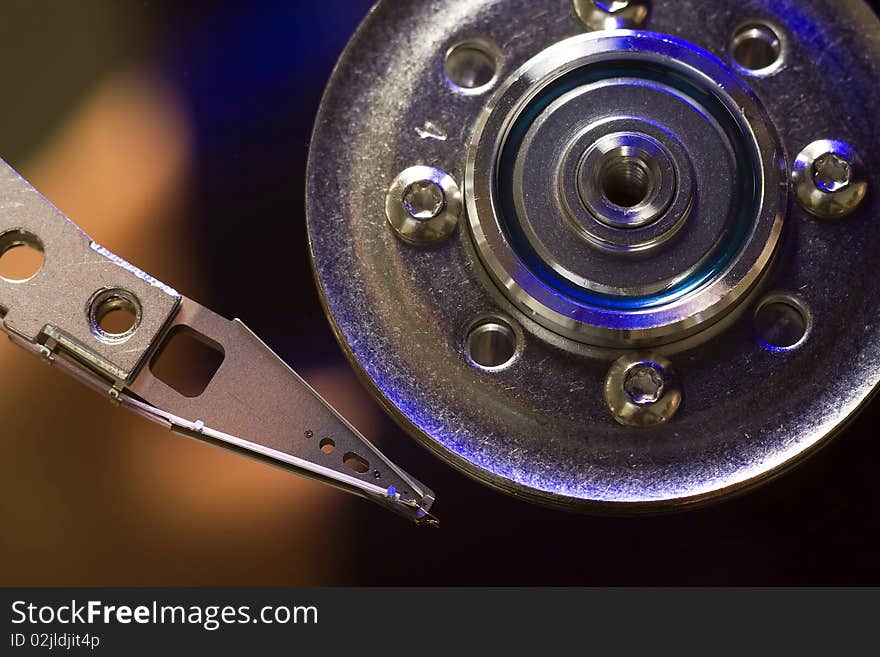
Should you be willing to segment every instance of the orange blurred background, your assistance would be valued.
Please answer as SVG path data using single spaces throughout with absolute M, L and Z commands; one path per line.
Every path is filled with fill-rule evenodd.
M 5 92 L 0 110 L 0 153 L 96 241 L 183 293 L 225 316 L 244 320 L 387 454 L 436 491 L 440 531 L 419 529 L 369 503 L 210 446 L 178 437 L 121 409 L 0 339 L 0 585 L 275 585 L 400 584 L 568 585 L 879 584 L 880 491 L 876 474 L 880 443 L 875 439 L 880 407 L 876 402 L 839 439 L 795 471 L 745 496 L 699 510 L 648 519 L 584 517 L 530 506 L 476 484 L 432 457 L 401 433 L 361 388 L 341 355 L 321 310 L 308 265 L 303 198 L 309 134 L 320 96 L 337 57 L 370 4 L 367 0 L 327 0 L 317 3 L 265 0 L 249 3 L 92 0 L 41 3 L 10 0 L 2 5 L 0 74 Z
M 47 368 L 5 340 L 0 340 L 0 513 L 4 528 L 0 536 L 0 581 L 4 584 L 302 584 L 343 582 L 345 574 L 343 550 L 348 536 L 337 495 L 311 482 L 172 434 L 111 405 L 79 384 Z M 205 279 L 201 241 L 190 217 L 194 127 L 180 97 L 149 61 L 157 17 L 136 4 L 88 0 L 75 3 L 51 3 L 50 12 L 25 2 L 3 4 L 2 38 L 9 61 L 0 68 L 7 82 L 0 143 L 5 157 L 36 187 L 95 240 L 192 297 L 210 301 L 215 294 Z M 347 368 L 333 367 L 303 372 L 368 432 L 379 411 L 367 400 Z

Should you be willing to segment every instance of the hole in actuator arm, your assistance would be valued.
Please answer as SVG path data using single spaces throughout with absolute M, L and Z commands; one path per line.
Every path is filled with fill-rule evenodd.
M 225 358 L 225 353 L 222 346 L 190 328 L 186 326 L 181 325 L 173 327 L 150 363 L 150 370 L 154 376 L 183 396 L 189 398 L 197 398 L 203 394 L 220 368 Z

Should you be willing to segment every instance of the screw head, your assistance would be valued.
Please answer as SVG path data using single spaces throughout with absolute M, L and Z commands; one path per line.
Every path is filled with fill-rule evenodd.
M 636 29 L 642 26 L 647 20 L 650 10 L 650 0 L 573 0 L 575 10 L 582 23 L 590 30 Z
M 852 168 L 850 163 L 836 153 L 825 153 L 815 160 L 812 167 L 813 180 L 817 188 L 826 193 L 835 193 L 846 189 L 850 184 L 852 173 Z
M 863 162 L 853 147 L 844 142 L 835 140 L 819 140 L 808 145 L 799 155 L 794 164 L 791 176 L 797 199 L 802 208 L 812 215 L 824 219 L 836 219 L 845 217 L 856 211 L 866 197 L 868 189 L 867 172 Z
M 415 219 L 422 220 L 432 219 L 440 214 L 445 206 L 445 196 L 442 189 L 434 182 L 430 180 L 421 180 L 408 185 L 403 193 L 402 202 L 409 215 Z
M 680 407 L 682 395 L 677 376 L 670 361 L 657 354 L 630 354 L 619 359 L 611 366 L 605 381 L 605 401 L 615 420 L 622 425 L 632 427 L 646 427 L 655 426 L 666 422 L 674 416 Z
M 632 402 L 640 406 L 648 405 L 657 403 L 664 393 L 665 381 L 662 372 L 655 363 L 637 363 L 627 370 L 624 380 L 624 390 Z
M 444 171 L 429 166 L 414 166 L 403 171 L 394 180 L 387 191 L 385 209 L 388 221 L 400 239 L 410 244 L 424 246 L 436 244 L 449 237 L 455 230 L 462 212 L 463 204 L 461 192 L 455 180 Z

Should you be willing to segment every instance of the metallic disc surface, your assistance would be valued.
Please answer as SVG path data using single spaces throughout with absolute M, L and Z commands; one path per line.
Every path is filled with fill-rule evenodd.
M 481 261 L 507 296 L 522 311 L 555 332 L 579 341 L 608 346 L 655 344 L 679 340 L 729 313 L 757 284 L 774 256 L 787 206 L 787 176 L 781 147 L 765 109 L 731 69 L 694 45 L 668 36 L 642 32 L 594 32 L 562 41 L 528 61 L 490 99 L 471 140 L 465 177 L 469 222 Z
M 791 464 L 827 439 L 868 400 L 880 380 L 880 284 L 875 272 L 880 252 L 880 167 L 870 160 L 880 149 L 880 22 L 865 3 L 833 0 L 758 0 L 744 4 L 715 0 L 654 0 L 638 32 L 588 33 L 581 3 L 556 0 L 442 0 L 430 3 L 382 0 L 365 21 L 342 57 L 326 92 L 312 140 L 308 184 L 308 223 L 314 268 L 328 315 L 346 353 L 382 405 L 423 445 L 473 477 L 516 496 L 567 509 L 643 510 L 697 502 L 745 488 Z M 401 239 L 385 215 L 388 192 L 402 172 L 421 165 L 451 175 L 465 200 L 456 231 L 442 241 L 422 245 Z M 860 154 L 868 191 L 854 211 L 832 222 L 818 218 L 799 203 L 788 180 L 797 155 L 821 140 L 840 141 Z M 502 207 L 523 237 L 502 268 L 495 267 L 480 230 L 496 218 Z M 796 182 L 839 194 L 847 179 L 845 163 L 827 157 Z M 545 310 L 583 306 L 587 291 L 608 302 L 600 317 L 573 315 L 569 326 Z M 524 300 L 513 293 L 521 264 L 525 273 L 555 272 Z M 670 308 L 644 298 L 678 294 Z M 546 91 L 559 79 L 570 85 L 551 98 Z M 510 204 L 495 203 L 509 181 Z M 523 255 L 520 245 L 537 255 L 540 268 Z M 497 221 L 499 237 L 510 238 L 510 228 Z M 674 387 L 660 375 L 674 371 Z

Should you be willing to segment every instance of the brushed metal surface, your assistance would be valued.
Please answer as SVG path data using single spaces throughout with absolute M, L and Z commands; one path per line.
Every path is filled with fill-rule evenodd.
M 380 402 L 423 445 L 478 480 L 519 497 L 568 509 L 629 511 L 694 503 L 745 488 L 775 473 L 820 445 L 868 400 L 880 379 L 880 290 L 875 274 L 880 245 L 874 225 L 880 216 L 880 194 L 875 192 L 844 222 L 820 222 L 792 203 L 776 262 L 762 288 L 797 293 L 810 307 L 814 325 L 804 345 L 786 352 L 768 350 L 756 338 L 750 312 L 732 318 L 709 339 L 665 348 L 683 387 L 682 405 L 670 423 L 648 429 L 619 427 L 604 407 L 602 381 L 621 350 L 591 348 L 550 332 L 513 307 L 482 268 L 467 230 L 431 250 L 413 248 L 396 239 L 384 216 L 385 191 L 400 171 L 417 164 L 436 166 L 462 181 L 472 132 L 490 94 L 457 94 L 443 79 L 443 54 L 455 43 L 472 37 L 490 38 L 502 50 L 500 81 L 545 48 L 585 30 L 569 2 L 546 0 L 443 0 L 429 4 L 387 0 L 378 4 L 349 45 L 326 92 L 313 136 L 308 181 L 309 234 L 317 279 L 334 329 L 350 358 Z M 786 60 L 773 75 L 742 77 L 765 106 L 789 159 L 817 139 L 841 139 L 868 155 L 880 151 L 880 22 L 864 3 L 827 0 L 754 0 L 747 2 L 656 0 L 645 28 L 689 41 L 730 63 L 729 42 L 741 24 L 767 20 L 786 33 Z M 518 359 L 501 371 L 479 371 L 467 359 L 464 339 L 476 316 L 508 317 L 522 337 Z M 880 190 L 880 169 L 868 162 L 870 188 Z
M 36 274 L 22 282 L 0 278 L 0 327 L 18 345 L 49 362 L 115 402 L 180 433 L 289 469 L 371 500 L 419 524 L 436 525 L 436 519 L 427 512 L 435 500 L 433 492 L 386 458 L 239 320 L 229 321 L 179 294 L 94 243 L 5 163 L 0 162 L 0 239 L 11 235 L 0 248 L 25 244 L 42 248 L 45 262 Z M 198 395 L 192 397 L 153 375 L 152 361 L 177 327 L 186 328 L 223 358 Z M 102 332 L 92 307 L 108 291 L 128 300 L 137 310 L 134 325 L 123 334 Z M 197 356 L 179 365 L 197 367 Z M 322 449 L 327 442 L 335 449 Z
M 43 336 L 49 336 L 118 383 L 127 381 L 142 364 L 146 355 L 176 310 L 181 297 L 177 292 L 97 245 L 9 166 L 0 160 L 0 236 L 15 231 L 24 231 L 36 237 L 44 249 L 44 264 L 35 276 L 24 282 L 13 282 L 0 278 L 0 306 L 3 328 L 34 344 Z M 125 341 L 106 341 L 99 338 L 89 317 L 89 302 L 97 292 L 114 289 L 124 289 L 138 299 L 141 310 L 138 327 Z

